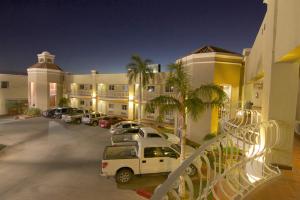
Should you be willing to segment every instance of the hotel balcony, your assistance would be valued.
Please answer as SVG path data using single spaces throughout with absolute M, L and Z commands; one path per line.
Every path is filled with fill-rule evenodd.
M 129 96 L 129 95 L 128 91 L 98 91 L 98 97 L 101 99 L 125 99 L 127 100 Z
M 87 97 L 87 96 L 91 97 L 92 95 L 92 90 L 71 90 L 69 93 L 70 96 L 73 97 L 79 96 L 83 96 Z

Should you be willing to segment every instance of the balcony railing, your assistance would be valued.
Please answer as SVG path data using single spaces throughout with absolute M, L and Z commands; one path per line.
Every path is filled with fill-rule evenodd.
M 77 96 L 91 96 L 92 95 L 92 91 L 90 90 L 79 90 L 75 91 L 70 91 L 70 95 Z
M 129 95 L 128 91 L 98 91 L 98 96 L 101 98 L 120 98 L 124 99 L 125 97 L 126 99 L 130 96 Z
M 281 174 L 280 170 L 276 167 L 270 164 L 271 149 L 280 142 L 279 127 L 277 121 L 267 121 L 269 122 L 255 123 L 248 125 L 243 125 L 223 133 L 211 140 L 205 143 L 180 165 L 181 166 L 171 173 L 166 181 L 161 185 L 157 187 L 151 200 L 170 199 L 182 199 L 180 189 L 180 182 L 184 182 L 186 186 L 186 195 L 184 199 L 206 199 L 214 199 L 218 200 L 225 199 L 242 199 L 259 185 Z M 192 164 L 197 168 L 197 175 L 191 178 L 185 173 Z

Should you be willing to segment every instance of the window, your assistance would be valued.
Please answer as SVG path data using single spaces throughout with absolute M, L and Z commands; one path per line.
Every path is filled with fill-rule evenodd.
M 162 153 L 160 148 L 158 147 L 146 147 L 148 148 L 144 148 L 144 158 L 149 158 L 158 157 L 162 157 Z
M 174 87 L 172 86 L 165 86 L 165 92 L 169 93 L 170 91 L 170 93 L 173 92 L 174 92 Z
M 47 63 L 52 63 L 52 60 L 51 59 L 47 59 Z
M 2 89 L 10 87 L 9 86 L 9 82 L 7 81 L 1 81 L 1 87 Z
M 133 129 L 134 128 L 137 128 L 138 126 L 138 124 L 132 124 Z
M 109 109 L 113 109 L 114 108 L 114 104 L 109 104 L 108 108 L 109 106 Z
M 154 133 L 148 133 L 147 136 L 149 138 L 160 138 L 162 137 L 158 134 Z
M 127 105 L 122 105 L 122 110 L 127 110 Z
M 127 92 L 128 90 L 128 85 L 123 85 L 122 89 L 123 87 L 123 91 Z
M 109 85 L 109 90 L 115 90 L 115 86 L 113 85 Z
M 176 158 L 176 160 L 179 156 L 179 154 L 175 152 L 175 151 L 168 147 L 162 147 L 161 149 L 162 153 L 162 157 L 167 157 Z
M 96 114 L 97 119 L 99 116 L 100 118 L 100 114 Z
M 139 131 L 139 129 L 130 129 L 125 132 L 126 133 L 138 133 Z
M 148 86 L 147 89 L 148 92 L 155 92 L 155 86 Z
M 84 100 L 80 100 L 80 105 L 84 105 L 85 104 Z
M 93 88 L 93 85 L 91 83 L 90 85 L 90 90 L 94 89 Z
M 93 103 L 91 102 L 93 101 L 90 101 L 90 105 L 91 107 Z
M 84 84 L 80 84 L 79 87 L 80 90 L 84 90 Z
M 121 127 L 124 128 L 130 128 L 130 124 L 125 124 Z

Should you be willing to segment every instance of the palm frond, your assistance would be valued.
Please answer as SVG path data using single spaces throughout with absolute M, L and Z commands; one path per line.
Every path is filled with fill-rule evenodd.
M 167 113 L 171 111 L 178 111 L 182 110 L 183 106 L 176 98 L 169 96 L 167 96 L 161 95 L 149 101 L 145 106 L 145 111 L 149 113 L 153 113 L 157 108 L 159 112 L 159 116 L 157 117 L 161 118 Z
M 219 86 L 215 84 L 204 84 L 206 85 L 201 85 L 200 87 L 195 89 L 193 92 L 194 93 L 204 102 L 210 104 L 212 105 L 210 106 L 221 106 L 225 101 L 228 98 L 222 87 Z

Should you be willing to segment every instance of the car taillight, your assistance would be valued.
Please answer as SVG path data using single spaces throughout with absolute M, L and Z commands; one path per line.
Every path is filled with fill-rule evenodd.
M 102 162 L 102 168 L 106 168 L 108 164 L 107 162 Z

